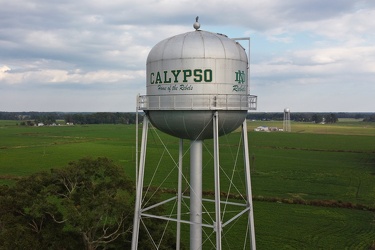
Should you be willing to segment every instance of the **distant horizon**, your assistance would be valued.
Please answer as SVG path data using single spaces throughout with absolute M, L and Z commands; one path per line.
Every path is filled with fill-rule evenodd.
M 136 113 L 136 111 L 4 111 L 0 110 L 0 114 L 1 112 L 8 113 L 34 113 L 32 112 L 39 113 Z M 375 113 L 375 111 L 296 111 L 290 110 L 291 113 L 371 113 Z M 248 113 L 282 113 L 285 111 L 248 111 Z M 144 111 L 140 110 L 139 112 L 140 114 Z
M 225 1 L 221 0 L 192 1 L 78 1 L 74 2 L 64 1 L 29 0 L 27 5 L 16 1 L 6 1 L 0 9 L 2 27 L 0 31 L 1 42 L 0 57 L 0 108 L 12 112 L 27 112 L 23 110 L 39 110 L 43 112 L 135 112 L 137 93 L 146 93 L 146 62 L 151 49 L 162 40 L 181 34 L 195 31 L 193 25 L 199 15 L 200 30 L 224 34 L 230 38 L 251 38 L 238 41 L 246 50 L 250 49 L 248 82 L 250 94 L 258 96 L 258 112 L 279 112 L 288 107 L 295 112 L 349 112 L 371 112 L 375 107 L 375 69 L 375 21 L 375 1 L 364 0 L 348 1 L 274 1 L 252 0 Z

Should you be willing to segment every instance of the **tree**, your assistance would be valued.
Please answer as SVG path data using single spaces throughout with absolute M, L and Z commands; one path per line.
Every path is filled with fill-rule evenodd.
M 116 165 L 107 158 L 86 158 L 69 163 L 66 167 L 32 175 L 17 182 L 13 187 L 0 186 L 0 249 L 107 249 L 130 248 L 134 209 L 134 185 L 126 176 L 122 168 Z M 163 235 L 162 222 L 148 225 L 154 235 Z M 171 233 L 165 233 L 165 242 L 161 249 L 174 249 Z M 147 234 L 141 231 L 140 238 L 140 249 L 153 249 L 148 246 L 149 242 L 142 236 Z
M 375 122 L 375 115 L 370 115 L 372 116 L 369 116 L 363 119 L 364 122 Z
M 322 116 L 318 114 L 315 114 L 313 115 L 311 120 L 315 122 L 315 123 L 319 123 L 323 122 L 323 117 Z
M 49 185 L 50 181 L 48 175 L 44 173 L 39 173 L 18 181 L 15 186 L 10 188 L 5 186 L 0 187 L 0 249 L 59 249 L 59 246 L 64 246 L 66 242 L 70 242 L 70 250 L 81 245 L 76 241 L 74 235 L 63 230 L 64 224 L 55 222 L 62 219 L 62 215 L 54 204 L 49 202 L 51 197 L 45 191 L 45 187 Z
M 54 183 L 50 188 L 52 192 L 59 198 L 56 205 L 64 207 L 64 218 L 66 226 L 73 229 L 73 231 L 81 236 L 87 249 L 96 249 L 100 247 L 116 241 L 121 236 L 131 233 L 133 214 L 132 210 L 133 206 L 132 202 L 134 199 L 133 195 L 134 191 L 133 183 L 124 175 L 122 169 L 106 158 L 99 158 L 95 160 L 87 159 L 82 159 L 76 162 L 71 162 L 66 168 L 51 170 L 51 176 Z
M 336 123 L 338 120 L 337 115 L 333 113 L 330 114 L 325 116 L 325 122 L 328 123 Z

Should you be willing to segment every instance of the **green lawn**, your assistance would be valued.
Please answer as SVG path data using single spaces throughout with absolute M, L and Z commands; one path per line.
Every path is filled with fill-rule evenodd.
M 357 120 L 353 119 L 345 119 L 334 124 L 319 124 L 311 123 L 295 122 L 291 121 L 291 129 L 293 133 L 303 133 L 326 134 L 354 135 L 364 135 L 375 136 L 375 125 L 370 122 L 361 122 Z M 248 128 L 251 130 L 259 126 L 265 126 L 283 128 L 283 121 L 252 121 L 248 123 Z
M 375 206 L 375 124 L 349 120 L 345 120 L 333 125 L 292 122 L 292 133 L 278 132 L 253 132 L 254 128 L 261 125 L 282 127 L 282 122 L 248 122 L 253 195 L 257 197 L 284 199 L 299 199 L 308 201 L 325 200 L 364 205 L 370 208 Z M 16 126 L 17 121 L 0 121 L 0 183 L 12 185 L 14 178 L 40 171 L 64 166 L 70 161 L 88 156 L 93 157 L 106 156 L 122 166 L 131 178 L 135 178 L 135 125 L 97 125 L 75 126 L 35 127 Z M 367 249 L 375 239 L 375 212 L 354 209 L 336 208 L 260 201 L 256 200 L 254 204 L 255 223 L 258 249 Z M 177 172 L 175 166 L 178 156 L 178 140 L 150 128 L 148 141 L 145 183 L 156 186 L 162 183 L 163 188 L 176 189 Z M 233 176 L 239 192 L 244 193 L 242 151 L 237 152 L 237 146 L 240 142 L 240 132 L 236 132 L 220 138 L 220 152 L 221 176 Z M 203 165 L 204 179 L 203 187 L 207 191 L 213 191 L 213 175 L 212 140 L 206 140 Z M 222 192 L 237 192 L 224 177 L 222 184 Z M 184 172 L 188 178 L 189 153 L 184 159 Z M 235 231 L 226 235 L 235 242 L 237 236 L 242 235 Z M 188 151 L 189 142 L 185 141 L 185 152 Z M 159 136 L 169 150 L 164 149 Z M 153 173 L 153 169 L 158 169 L 154 177 Z M 239 220 L 238 224 L 247 222 Z

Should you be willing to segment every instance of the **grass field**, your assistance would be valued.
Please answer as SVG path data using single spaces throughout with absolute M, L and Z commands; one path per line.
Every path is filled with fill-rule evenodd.
M 303 123 L 292 123 L 292 133 L 273 132 L 269 133 L 253 132 L 254 128 L 261 125 L 282 127 L 282 122 L 268 121 L 248 122 L 253 194 L 256 198 L 254 205 L 255 224 L 258 249 L 366 249 L 372 245 L 375 240 L 375 213 L 367 210 L 375 207 L 375 124 L 360 122 L 353 120 L 340 120 L 336 125 Z M 40 171 L 64 166 L 70 161 L 87 156 L 95 157 L 102 156 L 110 158 L 123 167 L 130 177 L 135 178 L 135 125 L 97 125 L 75 126 L 35 127 L 16 126 L 16 121 L 0 121 L 0 183 L 11 185 L 16 178 Z M 150 129 L 147 162 L 154 165 L 160 165 L 157 174 L 154 178 L 158 181 L 164 180 L 164 176 L 171 175 L 163 184 L 167 188 L 175 187 L 176 173 L 170 174 L 174 163 L 160 144 L 158 136 L 162 137 L 172 156 L 177 160 L 179 140 Z M 239 143 L 240 133 L 236 132 L 220 138 L 220 153 L 222 169 L 230 176 L 233 166 L 229 162 L 237 161 L 238 153 L 235 148 Z M 207 151 L 204 155 L 204 190 L 213 191 L 212 169 L 209 168 L 212 161 L 212 140 L 206 140 L 205 145 Z M 322 205 L 333 204 L 360 204 L 362 209 L 331 207 Z M 243 172 L 241 168 L 243 162 L 238 162 L 234 177 L 235 182 L 241 182 Z M 295 200 L 310 202 L 316 205 L 289 204 Z M 227 190 L 230 184 L 223 181 L 221 190 Z M 153 176 L 148 175 L 145 182 L 149 181 Z M 239 191 L 244 192 L 243 186 L 239 185 Z M 163 163 L 157 164 L 162 157 Z M 188 165 L 187 158 L 184 165 Z

